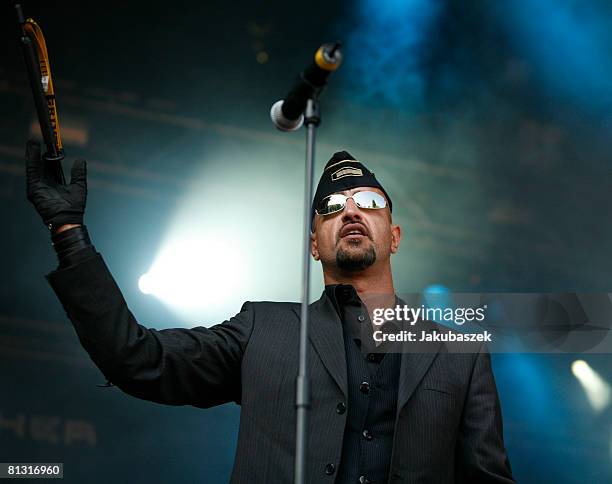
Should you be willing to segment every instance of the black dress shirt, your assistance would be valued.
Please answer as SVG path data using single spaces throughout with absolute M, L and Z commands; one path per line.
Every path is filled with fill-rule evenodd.
M 379 346 L 374 353 L 371 322 L 367 310 L 352 285 L 327 285 L 325 291 L 332 301 L 342 322 L 347 366 L 347 379 L 349 388 L 347 421 L 343 443 L 342 454 L 336 484 L 366 483 L 382 484 L 387 482 L 392 452 L 401 357 L 399 353 L 384 353 Z

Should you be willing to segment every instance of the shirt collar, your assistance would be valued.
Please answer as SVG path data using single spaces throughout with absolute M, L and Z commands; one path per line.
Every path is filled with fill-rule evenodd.
M 331 284 L 325 286 L 325 292 L 327 296 L 332 302 L 341 320 L 342 320 L 342 307 L 346 305 L 353 305 L 358 306 L 362 304 L 362 302 L 354 287 L 349 284 Z

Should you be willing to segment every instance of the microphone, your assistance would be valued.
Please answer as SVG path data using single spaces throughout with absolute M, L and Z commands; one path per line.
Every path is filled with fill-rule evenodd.
M 284 99 L 273 104 L 270 112 L 271 120 L 280 131 L 293 131 L 299 129 L 305 120 L 303 114 L 306 108 L 307 101 L 314 95 L 318 95 L 325 87 L 329 74 L 338 68 L 342 60 L 342 55 L 340 50 L 341 42 L 323 44 L 315 53 L 314 62 L 301 73 L 296 83 Z

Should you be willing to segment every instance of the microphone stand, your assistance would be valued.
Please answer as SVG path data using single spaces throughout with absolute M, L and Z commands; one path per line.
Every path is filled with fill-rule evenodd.
M 308 364 L 308 335 L 309 313 L 310 260 L 310 229 L 312 221 L 310 209 L 312 198 L 314 170 L 315 142 L 316 129 L 321 122 L 318 99 L 319 92 L 315 91 L 312 97 L 308 99 L 304 116 L 304 123 L 307 129 L 306 144 L 305 186 L 304 193 L 304 245 L 303 260 L 301 317 L 299 347 L 299 360 L 298 375 L 296 381 L 296 446 L 294 476 L 294 484 L 305 484 L 306 466 L 308 414 L 310 408 L 310 380 Z

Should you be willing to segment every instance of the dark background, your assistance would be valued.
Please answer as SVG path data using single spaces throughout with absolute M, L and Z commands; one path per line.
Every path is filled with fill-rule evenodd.
M 269 106 L 283 95 L 323 41 L 343 40 L 345 60 L 321 100 L 323 117 L 317 148 L 317 174 L 334 151 L 346 149 L 376 172 L 394 201 L 394 219 L 404 230 L 402 248 L 393 261 L 397 292 L 421 291 L 432 286 L 459 292 L 610 292 L 611 259 L 610 135 L 612 131 L 612 7 L 605 1 L 536 0 L 496 1 L 347 1 L 317 2 L 196 2 L 123 5 L 117 2 L 24 4 L 24 11 L 43 27 L 53 70 L 60 118 L 66 132 L 66 172 L 75 156 L 88 159 L 90 190 L 86 222 L 95 245 L 104 256 L 139 322 L 156 328 L 216 323 L 238 312 L 241 300 L 299 299 L 303 134 L 276 132 L 268 118 Z M 0 461 L 64 462 L 66 482 L 228 482 L 233 459 L 240 408 L 232 404 L 208 410 L 163 406 L 130 398 L 114 388 L 97 388 L 105 380 L 86 355 L 44 277 L 56 264 L 46 229 L 25 198 L 23 152 L 35 115 L 18 43 L 18 30 L 10 2 L 3 2 L 0 23 L 0 193 L 2 290 L 0 296 Z M 612 478 L 612 422 L 610 405 L 596 413 L 569 367 L 580 356 L 608 382 L 612 376 L 610 355 L 494 355 L 494 369 L 502 402 L 506 443 L 517 482 L 610 482 Z M 233 300 L 188 314 L 138 290 L 138 278 L 147 271 L 176 223 L 177 212 L 190 228 L 206 225 L 239 242 L 246 266 L 234 279 L 217 283 Z M 202 250 L 209 260 L 232 260 L 236 254 Z M 313 271 L 314 296 L 322 290 L 320 268 Z M 223 202 L 210 203 L 209 193 L 221 194 Z

